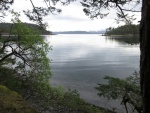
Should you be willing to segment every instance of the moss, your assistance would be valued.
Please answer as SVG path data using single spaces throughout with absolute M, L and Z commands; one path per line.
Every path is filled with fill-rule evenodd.
M 0 104 L 1 102 L 0 107 L 0 112 L 3 113 L 38 113 L 37 111 L 29 107 L 27 104 L 18 93 L 10 90 L 6 87 L 1 85 L 0 86 Z

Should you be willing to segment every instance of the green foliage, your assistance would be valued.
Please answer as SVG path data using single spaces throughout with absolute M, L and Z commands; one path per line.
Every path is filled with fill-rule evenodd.
M 116 27 L 118 28 L 111 28 L 111 27 L 107 29 L 106 30 L 105 36 L 106 35 L 138 35 L 139 33 L 139 25 L 137 25 L 127 24 L 127 25 Z
M 142 99 L 140 93 L 140 84 L 139 79 L 140 81 L 139 74 L 136 72 L 133 73 L 134 76 L 131 76 L 127 78 L 124 80 L 117 78 L 106 76 L 104 79 L 108 80 L 108 84 L 98 84 L 98 86 L 94 88 L 96 88 L 99 92 L 98 94 L 101 98 L 101 96 L 106 98 L 110 100 L 110 99 L 114 99 L 114 100 L 118 99 L 121 100 L 121 105 L 122 103 L 125 107 L 127 111 L 127 104 L 131 105 L 137 112 L 142 113 Z
M 107 110 L 103 108 L 97 107 L 84 101 L 85 100 L 81 99 L 79 93 L 75 90 L 73 90 L 69 89 L 68 91 L 64 91 L 64 89 L 60 87 L 56 88 L 51 89 L 53 90 L 51 94 L 51 101 L 53 101 L 53 105 L 52 105 L 54 109 L 55 110 L 51 112 L 57 111 L 61 111 L 61 113 L 114 113 L 111 111 Z
M 51 75 L 50 64 L 50 60 L 46 57 L 47 53 L 51 48 L 44 40 L 40 35 L 39 31 L 35 30 L 37 29 L 30 28 L 21 22 L 18 18 L 19 14 L 12 12 L 15 16 L 10 32 L 10 36 L 6 37 L 1 37 L 0 48 L 0 77 L 0 84 L 6 85 L 6 86 L 12 90 L 19 92 L 23 97 L 25 99 L 32 103 L 34 107 L 42 111 L 43 110 L 47 110 L 50 105 L 50 91 L 49 93 L 50 87 L 49 80 L 52 74 Z

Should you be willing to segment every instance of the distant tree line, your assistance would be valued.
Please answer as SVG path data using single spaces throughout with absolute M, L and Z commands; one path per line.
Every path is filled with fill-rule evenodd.
M 41 32 L 41 34 L 46 35 L 52 34 L 52 32 L 45 29 L 35 24 L 26 23 L 22 23 L 25 25 L 29 27 L 30 28 L 35 29 Z M 0 23 L 0 32 L 3 34 L 9 34 L 11 29 L 13 26 L 13 24 L 11 23 Z
M 114 28 L 110 27 L 106 29 L 106 31 L 105 35 L 127 35 L 132 34 L 130 35 L 135 35 L 139 34 L 139 25 L 127 24 L 127 25 L 116 27 L 118 28 Z

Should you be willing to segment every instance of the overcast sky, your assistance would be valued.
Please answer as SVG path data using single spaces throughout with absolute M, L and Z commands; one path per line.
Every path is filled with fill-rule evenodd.
M 97 31 L 104 30 L 109 27 L 116 27 L 119 25 L 125 24 L 123 23 L 118 24 L 114 21 L 115 15 L 116 17 L 115 13 L 116 14 L 114 10 L 108 11 L 110 14 L 106 17 L 103 19 L 96 19 L 92 20 L 84 14 L 83 9 L 78 0 L 78 2 L 72 3 L 70 5 L 63 7 L 65 6 L 58 5 L 58 7 L 62 9 L 62 13 L 58 15 L 52 15 L 52 14 L 44 18 L 45 21 L 48 22 L 49 25 L 48 30 L 55 31 L 91 31 Z M 28 9 L 32 8 L 31 4 L 30 4 L 29 0 L 15 0 L 15 2 L 12 7 L 15 11 L 19 11 L 20 13 L 22 10 L 23 9 Z M 46 5 L 42 2 L 41 1 L 43 0 L 33 0 L 35 6 Z M 21 20 L 24 22 L 29 22 L 31 23 L 22 13 Z M 136 14 L 137 20 L 133 23 L 138 23 L 136 22 L 140 20 L 140 14 Z M 5 20 L 8 22 L 10 22 L 11 16 L 10 18 L 10 14 Z M 140 7 L 139 5 L 138 7 Z

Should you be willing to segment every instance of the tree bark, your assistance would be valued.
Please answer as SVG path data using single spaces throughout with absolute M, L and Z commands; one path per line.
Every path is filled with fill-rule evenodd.
M 140 68 L 141 84 L 141 91 L 143 99 L 143 113 L 150 113 L 150 0 L 141 0 L 143 1 L 142 4 L 142 10 L 140 28 L 140 48 L 141 52 L 140 61 Z

